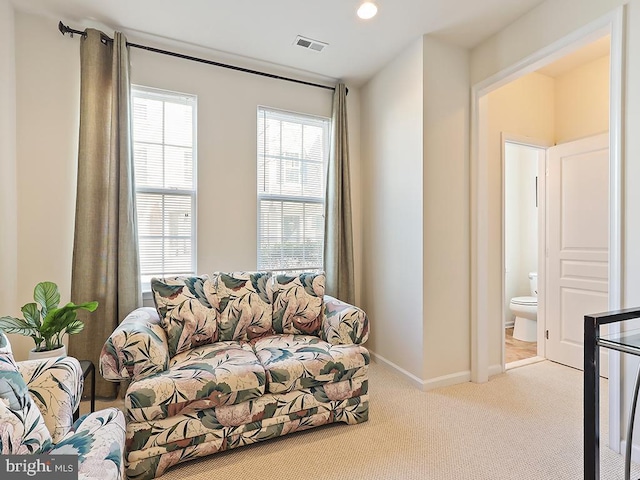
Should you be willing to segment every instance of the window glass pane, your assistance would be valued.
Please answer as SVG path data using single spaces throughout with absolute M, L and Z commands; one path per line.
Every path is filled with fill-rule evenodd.
M 193 133 L 192 114 L 193 107 L 189 105 L 171 103 L 167 102 L 165 105 L 165 122 L 164 131 L 166 144 L 171 145 L 189 147 L 193 146 L 193 141 L 192 137 Z
M 324 133 L 323 128 L 313 125 L 305 125 L 303 131 L 304 139 L 303 143 L 304 147 L 303 154 L 305 159 L 310 161 L 323 162 L 324 154 Z
M 163 241 L 162 237 L 151 237 L 139 236 L 140 262 L 141 274 L 154 275 L 162 275 L 164 262 L 163 261 Z
M 134 142 L 133 148 L 134 152 L 134 157 L 135 179 L 137 187 L 147 187 L 162 188 L 164 185 L 164 166 L 163 149 L 162 145 L 150 144 L 148 143 Z
M 324 165 L 321 163 L 317 163 L 305 162 L 302 166 L 302 181 L 303 195 L 313 197 L 323 197 L 325 185 L 324 184 Z
M 189 238 L 185 239 L 180 239 L 170 238 L 165 240 L 164 251 L 163 251 L 165 262 L 164 270 L 165 274 L 175 275 L 181 272 L 191 271 L 191 242 Z
M 292 158 L 301 158 L 302 146 L 302 124 L 287 122 L 282 122 L 281 128 L 282 130 L 282 144 L 280 153 L 283 157 Z
M 190 190 L 194 188 L 193 162 L 192 159 L 192 148 L 184 148 L 180 147 L 166 146 L 164 150 L 165 160 L 165 184 L 166 188 L 173 188 Z
M 163 102 L 146 98 L 141 98 L 133 96 L 133 111 L 134 125 L 133 138 L 134 142 L 141 142 L 162 143 L 163 139 Z
M 190 238 L 192 233 L 192 196 L 163 195 L 164 203 L 164 220 L 165 228 L 164 232 L 165 236 L 172 237 L 180 236 Z
M 158 194 L 138 193 L 136 197 L 136 202 L 138 226 L 138 232 L 139 236 L 162 236 L 163 232 L 163 196 Z

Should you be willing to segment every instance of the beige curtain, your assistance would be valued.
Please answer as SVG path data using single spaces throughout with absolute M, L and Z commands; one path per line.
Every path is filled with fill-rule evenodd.
M 75 358 L 92 360 L 97 368 L 101 349 L 106 339 L 129 312 L 142 304 L 139 282 L 139 266 L 135 212 L 135 188 L 132 165 L 129 60 L 126 37 L 116 32 L 113 42 L 98 30 L 88 29 L 81 42 L 81 81 L 80 126 L 76 210 L 71 293 L 71 300 L 77 303 L 96 300 L 100 303 L 97 311 L 80 317 L 85 321 L 85 329 L 80 334 L 69 337 L 69 353 Z M 113 397 L 117 392 L 116 385 L 105 381 L 97 374 L 96 396 Z
M 353 304 L 355 300 L 353 253 L 352 222 L 350 183 L 349 151 L 347 117 L 347 90 L 345 84 L 337 84 L 334 94 L 332 117 L 331 145 L 327 177 L 325 211 L 325 233 L 324 260 L 326 276 L 326 293 L 349 303 Z

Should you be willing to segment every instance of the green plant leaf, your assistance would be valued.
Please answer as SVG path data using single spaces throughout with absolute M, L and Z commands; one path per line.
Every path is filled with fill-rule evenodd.
M 60 294 L 57 285 L 52 282 L 40 282 L 34 289 L 34 302 L 25 304 L 21 309 L 25 318 L 23 319 L 8 316 L 0 317 L 0 330 L 9 333 L 18 334 L 31 337 L 35 342 L 37 350 L 55 348 L 60 345 L 61 336 L 65 333 L 72 334 L 79 333 L 84 327 L 84 323 L 77 319 L 77 310 L 96 311 L 99 302 L 88 302 L 78 305 L 71 303 L 59 308 Z
M 66 328 L 66 333 L 72 335 L 70 334 L 75 334 L 79 333 L 83 330 L 84 326 L 83 322 L 79 320 L 70 323 Z
M 95 311 L 99 303 L 94 301 L 76 305 L 71 302 L 62 307 L 53 309 L 48 312 L 42 323 L 40 330 L 42 336 L 47 343 L 51 343 L 51 338 L 64 332 L 70 325 L 75 324 L 72 330 L 76 330 L 80 327 L 76 323 L 82 324 L 81 320 L 77 320 L 77 310 L 87 310 L 91 312 Z
M 37 329 L 30 325 L 25 320 L 14 317 L 5 316 L 0 318 L 0 329 L 6 333 L 11 333 L 18 334 L 26 336 L 32 336 L 37 334 Z
M 39 282 L 34 289 L 34 299 L 41 307 L 43 318 L 51 310 L 58 307 L 60 300 L 60 294 L 57 285 L 52 282 Z
M 28 303 L 23 306 L 21 310 L 25 318 L 26 322 L 35 328 L 40 327 L 41 321 L 40 312 L 36 303 Z

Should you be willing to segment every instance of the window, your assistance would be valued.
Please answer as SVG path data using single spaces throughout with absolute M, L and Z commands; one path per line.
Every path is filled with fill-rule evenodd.
M 258 115 L 258 269 L 263 270 L 288 271 L 323 270 L 324 210 L 325 168 L 328 157 L 330 119 L 268 109 L 259 107 Z
M 196 121 L 196 97 L 189 95 L 136 86 L 132 88 L 133 145 L 135 174 L 138 230 L 142 291 L 150 291 L 149 284 L 152 277 L 195 274 L 195 246 L 196 166 L 195 143 Z

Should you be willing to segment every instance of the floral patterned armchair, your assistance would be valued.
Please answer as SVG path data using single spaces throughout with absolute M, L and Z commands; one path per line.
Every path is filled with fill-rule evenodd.
M 368 420 L 368 378 L 369 352 L 361 345 L 368 339 L 369 323 L 362 310 L 324 294 L 324 274 L 308 273 L 293 276 L 256 272 L 218 273 L 211 275 L 151 280 L 156 308 L 140 308 L 131 313 L 106 342 L 101 355 L 100 370 L 105 379 L 116 382 L 131 381 L 124 399 L 127 414 L 126 471 L 130 479 L 145 480 L 160 476 L 170 467 L 180 462 L 333 422 L 356 424 Z
M 45 454 L 78 455 L 78 469 L 79 479 L 97 479 L 120 480 L 125 479 L 123 457 L 125 434 L 124 416 L 118 409 L 110 408 L 81 417 L 77 422 L 72 422 L 73 413 L 80 404 L 83 385 L 83 378 L 79 362 L 74 357 L 64 357 L 18 362 L 14 362 L 8 338 L 0 331 L 0 454 Z

